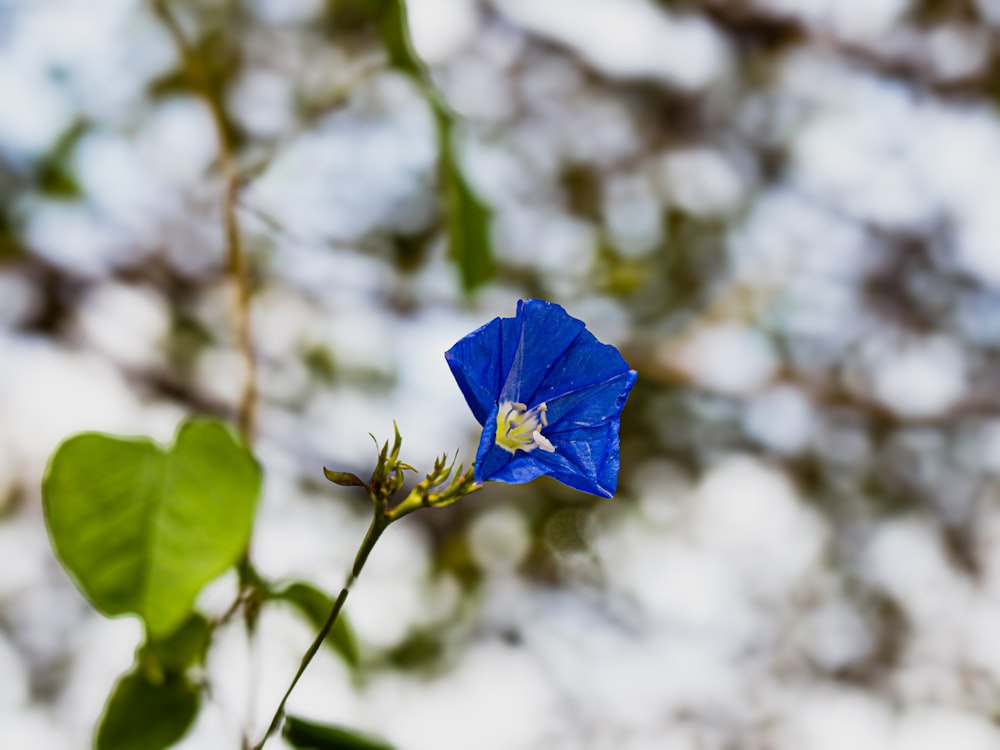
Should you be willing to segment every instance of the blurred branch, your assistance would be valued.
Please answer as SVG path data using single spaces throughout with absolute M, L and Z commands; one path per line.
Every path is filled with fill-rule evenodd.
M 773 55 L 789 51 L 807 42 L 858 63 L 877 75 L 887 77 L 942 98 L 955 97 L 962 98 L 979 91 L 996 78 L 998 51 L 995 38 L 991 39 L 987 63 L 955 78 L 939 78 L 930 62 L 927 48 L 913 45 L 914 41 L 934 27 L 930 20 L 937 14 L 937 24 L 960 22 L 971 28 L 982 22 L 971 9 L 963 9 L 961 1 L 951 8 L 930 1 L 910 14 L 906 22 L 894 28 L 895 43 L 888 43 L 884 36 L 870 42 L 852 40 L 819 23 L 809 23 L 789 13 L 741 0 L 701 0 L 691 4 L 713 22 L 742 48 L 743 54 L 768 59 Z M 900 44 L 900 34 L 907 35 L 911 45 Z
M 241 183 L 236 161 L 233 138 L 220 95 L 212 85 L 205 65 L 187 39 L 167 0 L 153 0 L 153 11 L 171 35 L 181 57 L 183 70 L 208 107 L 214 123 L 219 143 L 219 163 L 224 184 L 222 205 L 224 234 L 227 250 L 227 272 L 234 291 L 233 320 L 237 345 L 245 364 L 245 379 L 239 400 L 237 425 L 245 440 L 250 444 L 253 440 L 256 418 L 256 370 L 250 328 L 250 302 L 251 292 L 247 258 L 237 214 L 237 208 Z
M 354 66 L 344 74 L 344 79 L 339 83 L 319 101 L 310 104 L 303 114 L 301 122 L 281 135 L 268 149 L 265 155 L 242 166 L 242 175 L 245 182 L 261 175 L 270 167 L 278 156 L 305 133 L 314 128 L 321 118 L 346 105 L 354 91 L 359 87 L 387 69 L 387 57 L 380 52 L 358 60 Z

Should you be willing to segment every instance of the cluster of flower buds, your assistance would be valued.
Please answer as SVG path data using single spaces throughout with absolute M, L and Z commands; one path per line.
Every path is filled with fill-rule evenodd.
M 444 507 L 481 488 L 475 481 L 473 467 L 466 469 L 461 463 L 456 466 L 457 452 L 450 462 L 446 453 L 437 459 L 431 471 L 407 493 L 401 501 L 393 502 L 405 484 L 405 472 L 417 470 L 399 459 L 402 441 L 398 428 L 394 423 L 394 438 L 391 450 L 387 440 L 379 450 L 377 462 L 368 483 L 353 473 L 336 471 L 324 468 L 324 474 L 329 481 L 341 486 L 355 486 L 363 488 L 375 506 L 376 517 L 385 518 L 385 525 L 417 509 L 429 507 Z

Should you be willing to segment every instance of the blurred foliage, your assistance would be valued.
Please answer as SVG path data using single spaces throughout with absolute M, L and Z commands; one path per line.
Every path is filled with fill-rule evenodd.
M 490 212 L 487 206 L 475 193 L 462 171 L 456 143 L 456 117 L 435 88 L 425 67 L 415 53 L 409 33 L 404 0 L 369 0 L 369 4 L 389 57 L 390 65 L 412 78 L 424 93 L 434 113 L 438 127 L 440 160 L 439 174 L 447 220 L 447 229 L 451 254 L 460 271 L 463 287 L 469 292 L 491 280 L 496 271 L 490 234 Z
M 67 200 L 83 198 L 83 193 L 74 173 L 73 159 L 75 151 L 82 137 L 89 132 L 90 126 L 85 120 L 78 120 L 69 127 L 58 139 L 53 146 L 39 161 L 36 168 L 36 177 L 39 191 L 52 197 Z
M 912 515 L 931 520 L 953 565 L 972 581 L 982 574 L 980 511 L 995 501 L 996 468 L 983 458 L 985 436 L 1000 421 L 1000 291 L 956 264 L 954 220 L 932 217 L 921 231 L 854 216 L 795 182 L 795 134 L 818 109 L 781 88 L 782 71 L 800 57 L 831 61 L 867 85 L 886 86 L 907 99 L 965 112 L 983 108 L 994 118 L 1000 95 L 1000 47 L 981 3 L 926 0 L 912 4 L 899 22 L 911 35 L 977 27 L 988 29 L 985 65 L 956 80 L 936 75 L 923 55 L 895 53 L 906 46 L 840 37 L 829 27 L 740 0 L 659 0 L 665 10 L 704 20 L 734 55 L 724 81 L 701 89 L 611 74 L 567 45 L 526 31 L 486 2 L 477 11 L 492 43 L 514 39 L 495 97 L 511 99 L 499 115 L 462 116 L 462 88 L 455 80 L 495 51 L 477 42 L 432 70 L 413 51 L 402 0 L 328 0 L 309 23 L 275 22 L 241 2 L 171 3 L 191 41 L 189 60 L 179 58 L 145 87 L 148 99 L 117 121 L 102 124 L 81 115 L 31 159 L 0 150 L 0 269 L 39 287 L 39 308 L 14 325 L 20 332 L 82 345 L 73 321 L 89 290 L 108 280 L 149 285 L 162 294 L 170 311 L 162 364 L 123 368 L 132 387 L 190 410 L 227 414 L 231 407 L 197 383 L 203 353 L 228 341 L 214 306 L 223 271 L 214 258 L 218 207 L 201 193 L 183 196 L 180 219 L 134 238 L 138 262 L 110 266 L 105 280 L 42 253 L 27 217 L 38 200 L 91 205 L 75 167 L 79 148 L 98 126 L 134 136 L 145 109 L 184 93 L 211 101 L 235 152 L 245 192 L 296 139 L 320 129 L 330 115 L 381 106 L 376 83 L 403 76 L 422 97 L 437 131 L 433 174 L 419 176 L 435 208 L 397 226 L 397 211 L 355 237 L 330 239 L 328 251 L 374 263 L 376 304 L 403 318 L 445 304 L 489 304 L 490 294 L 550 297 L 610 311 L 606 322 L 623 330 L 625 356 L 641 375 L 624 415 L 622 492 L 616 503 L 631 510 L 647 488 L 640 469 L 662 461 L 692 484 L 729 453 L 751 454 L 783 470 L 834 531 L 829 567 L 847 582 L 847 596 L 861 608 L 875 644 L 872 656 L 833 675 L 838 680 L 876 686 L 901 658 L 911 626 L 899 601 L 865 582 L 852 555 L 857 539 L 885 520 Z M 120 680 L 101 725 L 99 747 L 130 747 L 142 706 L 160 705 L 159 747 L 180 736 L 196 711 L 199 692 L 191 674 L 202 653 L 198 638 L 164 649 L 162 639 L 190 628 L 190 604 L 209 574 L 192 574 L 185 593 L 150 591 L 99 566 L 102 541 L 80 528 L 71 509 L 106 480 L 87 471 L 110 437 L 92 436 L 56 457 L 46 486 L 48 519 L 57 550 L 99 610 L 151 616 L 153 637 L 140 652 L 135 669 Z M 747 277 L 733 246 L 753 213 L 775 195 L 792 192 L 851 227 L 865 251 L 856 275 L 824 280 L 846 294 L 866 327 L 845 344 L 842 329 L 796 325 L 791 292 L 799 276 L 764 283 Z M 760 333 L 776 360 L 771 386 L 789 388 L 804 401 L 812 420 L 808 439 L 791 449 L 767 443 L 749 423 L 762 394 L 715 390 L 676 365 L 676 350 L 706 331 L 729 325 Z M 954 341 L 968 362 L 967 393 L 952 406 L 928 416 L 897 413 L 875 396 L 865 355 L 873 342 L 889 348 L 932 336 Z M 541 586 L 563 585 L 581 575 L 564 560 L 589 551 L 585 523 L 596 507 L 543 480 L 515 491 L 532 538 L 516 574 Z M 469 549 L 468 530 L 480 515 L 513 499 L 513 490 L 495 486 L 474 505 L 414 517 L 432 541 L 432 572 L 456 580 L 466 600 L 474 601 L 489 576 Z M 731 160 L 747 187 L 738 204 L 716 212 L 697 209 L 660 184 L 662 159 L 691 148 L 706 148 Z M 328 643 L 353 668 L 365 664 L 417 670 L 442 659 L 457 628 L 417 629 L 383 654 L 369 654 L 343 620 Z M 352 363 L 326 342 L 301 344 L 290 355 L 318 394 L 344 387 L 379 395 L 398 384 L 394 374 Z M 232 105 L 246 75 L 264 70 L 290 87 L 293 116 L 281 134 L 256 135 Z M 644 246 L 622 237 L 609 215 L 609 196 L 625 177 L 654 184 L 658 234 Z M 137 451 L 136 465 L 120 459 L 119 478 L 150 506 L 178 501 L 193 512 L 205 510 L 203 492 L 171 498 L 137 464 L 167 460 L 162 450 L 146 443 L 115 447 L 115 456 Z M 511 154 L 512 171 L 531 185 L 501 203 L 475 180 L 468 145 Z M 324 619 L 331 597 L 300 581 L 273 590 L 315 625 Z M 593 236 L 593 255 L 565 253 L 550 262 L 547 227 L 574 226 Z M 365 747 L 296 719 L 291 740 L 297 747 Z M 439 273 L 439 240 L 466 297 L 420 285 L 422 272 Z M 235 563 L 246 535 L 216 518 L 213 539 L 232 541 L 211 571 Z M 245 205 L 241 217 L 272 245 L 293 244 L 297 227 L 259 227 Z M 150 552 L 130 517 L 122 515 L 123 535 L 140 559 Z M 608 114 L 630 137 L 625 147 L 595 114 Z M 272 375 L 289 363 L 270 353 L 262 359 Z M 815 303 L 829 288 L 815 286 L 795 291 Z M 205 453 L 217 473 L 220 445 Z M 268 292 L 267 269 L 261 270 L 257 292 Z M 804 250 L 823 237 L 797 236 Z M 245 471 L 235 483 L 254 494 Z M 183 600 L 166 615 L 150 610 Z M 285 400 L 303 410 L 305 397 Z

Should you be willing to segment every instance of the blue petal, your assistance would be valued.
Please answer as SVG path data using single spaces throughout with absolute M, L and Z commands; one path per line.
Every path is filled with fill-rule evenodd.
M 584 428 L 555 437 L 556 453 L 534 451 L 531 455 L 537 455 L 536 460 L 545 467 L 545 473 L 557 480 L 573 488 L 596 495 L 611 498 L 616 491 L 620 463 L 619 420 L 616 418 L 593 427 Z
M 629 366 L 615 347 L 599 342 L 589 331 L 583 330 L 568 349 L 552 361 L 543 383 L 532 395 L 531 403 L 549 402 L 556 397 L 607 381 L 616 376 L 629 371 Z
M 609 498 L 616 492 L 620 462 L 619 419 L 614 419 L 593 427 L 580 429 L 563 435 L 556 445 L 556 452 L 550 453 L 540 450 L 525 454 L 520 452 L 514 456 L 484 439 L 481 443 L 476 466 L 476 481 L 497 481 L 512 484 L 525 483 L 545 474 L 566 485 L 591 494 Z
M 517 320 L 510 318 L 496 318 L 464 337 L 445 353 L 446 360 L 464 396 L 478 422 L 484 424 L 491 410 L 498 402 L 502 386 L 515 356 L 518 329 Z
M 498 414 L 498 405 L 494 404 L 485 421 L 478 448 L 474 469 L 475 482 L 480 483 L 494 479 L 495 475 L 505 470 L 516 456 L 496 445 L 496 426 Z
M 544 431 L 547 436 L 582 427 L 592 426 L 619 416 L 628 395 L 636 380 L 636 371 L 626 370 L 601 382 L 545 399 L 547 407 L 548 428 Z
M 516 350 L 500 395 L 500 400 L 526 403 L 533 402 L 534 395 L 548 375 L 552 367 L 585 331 L 585 324 L 567 313 L 561 306 L 541 300 L 531 299 L 518 303 L 516 320 L 519 325 Z

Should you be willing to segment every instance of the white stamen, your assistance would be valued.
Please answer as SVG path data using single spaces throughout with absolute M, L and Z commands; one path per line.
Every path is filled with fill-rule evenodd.
M 539 429 L 535 429 L 532 434 L 532 439 L 536 446 L 547 452 L 555 452 L 555 448 L 551 442 L 546 437 L 542 435 Z

